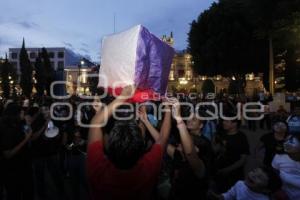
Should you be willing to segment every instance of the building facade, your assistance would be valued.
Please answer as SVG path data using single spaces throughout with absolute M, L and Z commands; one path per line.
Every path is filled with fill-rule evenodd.
M 169 76 L 169 80 L 168 87 L 169 91 L 179 91 L 183 90 L 187 91 L 191 88 L 196 88 L 196 77 L 194 77 L 194 75 L 192 67 L 192 57 L 188 52 L 183 50 L 184 51 L 176 51 L 173 59 Z M 163 35 L 162 40 L 168 44 L 173 47 L 174 46 L 174 42 L 173 33 L 171 32 L 170 36 Z
M 93 74 L 93 69 L 97 67 L 98 66 L 94 63 L 85 58 L 84 58 L 80 60 L 80 62 L 75 65 L 71 66 L 67 66 L 64 70 L 64 74 L 65 78 L 64 79 L 66 82 L 66 92 L 71 95 L 76 94 L 84 94 L 89 95 L 90 93 L 90 87 L 89 78 L 96 76 L 98 76 L 98 74 Z
M 201 76 L 194 73 L 192 67 L 193 63 L 191 54 L 184 50 L 182 51 L 176 51 L 173 59 L 169 76 L 168 89 L 169 92 L 173 92 L 177 91 L 178 92 L 201 92 L 202 85 L 205 80 L 210 79 L 214 81 L 215 87 L 215 91 L 218 92 L 222 91 L 227 90 L 230 82 L 235 77 L 223 77 L 219 75 L 213 77 Z M 249 96 L 258 91 L 263 91 L 264 89 L 262 78 L 262 75 L 247 74 L 245 78 L 246 84 L 245 93 Z M 171 32 L 170 36 L 163 35 L 162 40 L 168 44 L 173 47 L 174 43 L 173 33 Z
M 50 59 L 50 61 L 52 66 L 55 71 L 63 70 L 69 66 L 72 66 L 77 64 L 75 63 L 79 63 L 82 57 L 69 49 L 68 49 L 64 47 L 56 47 L 52 48 L 46 48 L 47 51 Z M 9 48 L 9 60 L 14 67 L 19 71 L 20 69 L 19 57 L 21 49 L 22 48 Z M 42 48 L 26 48 L 28 55 L 28 57 L 32 65 L 33 67 L 38 56 L 38 55 L 42 50 Z
M 71 50 L 64 47 L 51 47 L 46 49 L 52 66 L 55 71 L 55 80 L 65 81 L 65 85 L 61 85 L 55 86 L 56 95 L 73 94 L 79 94 L 77 93 L 88 94 L 89 92 L 88 79 L 88 75 L 95 64 L 80 55 L 75 53 Z M 20 73 L 20 68 L 19 57 L 21 48 L 9 48 L 9 60 L 13 66 L 17 69 L 18 73 Z M 35 62 L 38 55 L 42 50 L 42 48 L 26 48 L 31 65 L 35 67 Z

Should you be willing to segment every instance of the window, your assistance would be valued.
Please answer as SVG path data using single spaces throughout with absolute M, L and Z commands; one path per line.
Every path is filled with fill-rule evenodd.
M 172 70 L 170 71 L 169 80 L 174 80 L 174 71 Z
M 188 80 L 191 80 L 192 76 L 192 75 L 191 71 L 187 71 L 186 74 Z
M 80 82 L 85 83 L 83 84 L 87 83 L 87 76 L 86 72 L 83 72 L 80 77 Z
M 183 78 L 185 74 L 185 71 L 181 69 L 179 70 L 178 71 L 178 76 L 179 78 Z
M 68 81 L 72 81 L 72 75 L 68 75 Z
M 11 64 L 16 70 L 17 68 L 17 62 L 11 62 Z
M 176 67 L 178 68 L 176 69 L 185 69 L 185 65 L 182 63 L 178 63 Z
M 59 61 L 57 67 L 58 65 L 57 69 L 58 67 L 58 70 L 63 70 L 64 68 L 64 61 Z
M 55 68 L 55 63 L 53 62 L 51 62 L 51 66 L 54 70 Z
M 49 52 L 48 54 L 49 58 L 54 58 L 55 55 L 54 52 Z
M 29 54 L 31 59 L 37 58 L 36 57 L 36 53 L 34 52 L 32 52 Z
M 11 56 L 12 59 L 17 59 L 18 55 L 18 53 L 12 53 Z
M 64 52 L 58 52 L 58 58 L 64 58 Z

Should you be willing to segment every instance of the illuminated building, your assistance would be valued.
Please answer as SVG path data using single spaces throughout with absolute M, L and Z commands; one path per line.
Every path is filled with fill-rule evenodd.
M 92 63 L 92 62 L 85 58 L 84 58 L 74 65 L 66 67 L 64 70 L 66 85 L 66 90 L 68 94 L 84 94 L 88 95 L 90 94 L 90 90 L 89 81 L 88 82 L 89 75 L 94 67 L 96 67 L 96 64 Z
M 215 87 L 215 91 L 219 92 L 222 90 L 227 90 L 228 87 L 231 80 L 236 78 L 234 77 L 224 77 L 220 75 L 217 75 L 213 77 L 201 76 L 193 72 L 192 64 L 192 56 L 187 51 L 183 50 L 184 51 L 176 51 L 173 60 L 169 76 L 168 91 L 173 92 L 177 91 L 178 92 L 191 92 L 189 91 L 197 92 L 201 92 L 202 85 L 205 80 L 210 79 L 214 81 Z M 262 79 L 263 77 L 261 73 L 256 76 L 252 73 L 253 74 L 247 74 L 245 78 L 246 82 L 245 94 L 250 95 L 256 92 L 259 92 L 264 90 Z M 174 46 L 174 42 L 173 33 L 171 32 L 170 36 L 163 35 L 162 40 L 171 46 Z

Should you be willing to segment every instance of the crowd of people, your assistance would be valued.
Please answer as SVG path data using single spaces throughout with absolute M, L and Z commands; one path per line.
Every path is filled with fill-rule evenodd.
M 132 103 L 134 110 L 128 108 L 128 100 L 134 92 L 134 87 L 126 86 L 118 97 L 106 97 L 95 101 L 77 111 L 80 103 L 86 101 L 79 98 L 72 98 L 66 101 L 73 107 L 64 106 L 64 99 L 55 107 L 51 106 L 55 101 L 49 97 L 35 98 L 29 100 L 19 99 L 2 101 L 0 105 L 1 118 L 0 125 L 0 200 L 8 200 L 85 199 L 91 200 L 106 199 L 111 200 L 118 199 L 128 200 L 143 199 L 168 200 L 193 199 L 229 200 L 240 199 L 268 199 L 289 200 L 300 199 L 300 133 L 298 129 L 290 126 L 299 126 L 296 114 L 293 123 L 288 123 L 289 113 L 281 106 L 275 114 L 265 111 L 264 116 L 260 121 L 240 119 L 225 119 L 205 120 L 197 116 L 205 117 L 208 107 L 193 109 L 184 106 L 181 102 L 197 103 L 200 99 L 176 98 L 163 98 L 159 101 L 151 102 L 162 110 L 162 118 L 157 116 L 154 108 L 145 104 Z M 247 158 L 251 153 L 248 138 L 242 130 L 247 129 L 256 132 L 258 124 L 266 133 L 260 139 L 260 143 L 256 149 L 257 157 L 262 157 L 261 166 L 250 171 L 245 170 Z M 224 112 L 227 117 L 236 117 L 236 104 L 242 99 L 223 96 L 213 100 L 224 103 Z M 250 98 L 244 101 L 260 101 L 260 99 Z M 261 103 L 268 104 L 267 100 Z

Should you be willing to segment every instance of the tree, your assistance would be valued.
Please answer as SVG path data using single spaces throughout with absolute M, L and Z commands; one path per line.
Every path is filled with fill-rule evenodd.
M 3 91 L 3 96 L 6 98 L 8 98 L 10 94 L 10 89 L 9 80 L 8 76 L 9 78 L 9 66 L 7 58 L 6 58 L 4 62 L 4 63 L 1 64 L 1 87 Z
M 46 76 L 45 72 L 44 63 L 43 64 L 42 60 L 40 52 L 37 58 L 36 57 L 35 68 L 35 76 L 36 82 L 35 86 L 37 91 L 37 95 L 39 96 L 43 96 L 45 88 Z
M 227 76 L 236 76 L 251 72 L 255 73 L 260 72 L 264 73 L 265 86 L 268 85 L 271 92 L 273 91 L 274 75 L 274 56 L 284 50 L 288 50 L 289 53 L 294 54 L 299 47 L 295 46 L 296 37 L 300 35 L 299 30 L 299 23 L 300 1 L 296 0 L 220 0 L 219 2 L 213 3 L 211 7 L 199 15 L 198 19 L 192 22 L 190 31 L 188 36 L 189 50 L 193 57 L 195 71 L 203 75 L 215 75 L 219 74 Z M 291 56 L 291 67 L 295 67 L 295 56 Z M 295 77 L 290 80 L 296 80 Z M 268 78 L 272 79 L 269 82 Z
M 225 76 L 229 76 L 249 73 L 250 72 L 258 72 L 263 60 L 259 59 L 259 53 L 262 45 L 253 38 L 253 27 L 244 15 L 246 8 L 239 0 L 226 1 L 224 0 L 217 3 L 213 3 L 211 7 L 200 15 L 197 20 L 194 20 L 191 25 L 188 39 L 189 43 L 189 50 L 193 58 L 195 71 L 203 75 L 207 75 L 211 76 L 220 74 Z
M 299 90 L 300 86 L 300 61 L 299 63 L 300 55 L 300 11 L 292 13 L 289 17 L 284 19 L 277 22 L 281 28 L 277 32 L 278 37 L 282 39 L 282 43 L 277 40 L 276 46 L 282 47 L 278 50 L 286 53 L 285 59 L 286 63 L 285 78 L 286 85 L 285 89 L 289 91 L 295 91 Z
M 293 34 L 288 33 L 287 29 L 292 26 L 292 30 L 293 29 L 297 28 L 291 24 L 294 19 L 295 13 L 300 11 L 300 0 L 288 0 L 290 1 L 282 0 L 249 0 L 249 7 L 251 11 L 250 15 L 252 23 L 255 24 L 255 32 L 257 37 L 263 39 L 268 42 L 268 56 L 269 62 L 268 70 L 268 83 L 270 92 L 274 94 L 274 55 L 279 52 L 276 50 L 281 50 L 280 46 L 289 43 Z M 281 37 L 284 35 L 288 35 L 289 38 Z
M 19 59 L 21 75 L 20 86 L 22 89 L 23 93 L 26 97 L 30 97 L 32 90 L 33 86 L 32 79 L 32 72 L 33 70 L 30 61 L 28 57 L 27 51 L 25 48 L 25 42 L 23 38 L 23 40 L 22 47 L 20 53 Z
M 5 98 L 9 98 L 11 89 L 14 91 L 15 84 L 17 79 L 16 73 L 16 69 L 10 64 L 8 60 L 7 56 L 7 54 L 4 61 L 2 64 L 0 62 L 0 67 L 1 83 L 1 87 L 3 91 L 3 94 Z
M 55 79 L 55 72 L 51 64 L 49 56 L 47 51 L 46 48 L 42 48 L 42 51 L 41 56 L 43 64 L 45 71 L 45 88 L 47 92 L 47 95 L 50 95 L 50 87 L 52 83 Z

